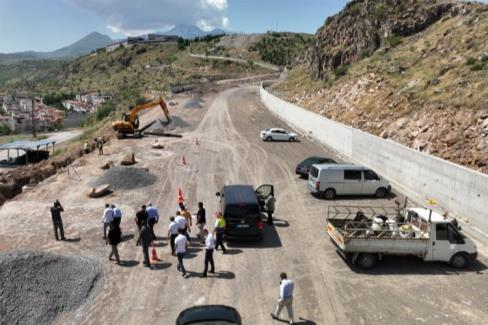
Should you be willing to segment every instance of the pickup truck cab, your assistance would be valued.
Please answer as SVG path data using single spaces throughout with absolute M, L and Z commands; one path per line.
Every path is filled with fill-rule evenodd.
M 329 236 L 338 249 L 339 254 L 365 269 L 372 268 L 385 255 L 414 255 L 425 261 L 438 261 L 450 263 L 453 267 L 460 268 L 466 267 L 469 262 L 477 259 L 477 248 L 474 242 L 464 234 L 458 225 L 456 219 L 447 218 L 429 209 L 423 208 L 407 208 L 405 212 L 404 220 L 400 223 L 385 216 L 375 216 L 367 217 L 360 211 L 354 219 L 347 218 L 327 217 L 327 231 Z

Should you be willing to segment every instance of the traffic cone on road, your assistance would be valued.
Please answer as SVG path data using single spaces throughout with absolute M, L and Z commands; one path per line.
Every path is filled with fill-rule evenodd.
M 177 200 L 179 205 L 183 204 L 184 200 L 183 194 L 181 188 L 178 189 L 178 193 Z
M 186 160 L 184 154 L 182 157 L 182 164 L 185 165 L 186 165 Z
M 158 257 L 156 249 L 154 245 L 152 246 L 151 259 L 153 261 L 160 261 L 159 257 Z

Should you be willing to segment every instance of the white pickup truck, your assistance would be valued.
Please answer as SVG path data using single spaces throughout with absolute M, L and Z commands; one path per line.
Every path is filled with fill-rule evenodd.
M 470 238 L 466 237 L 458 225 L 456 219 L 447 218 L 429 209 L 423 208 L 404 208 L 404 216 L 398 209 L 395 218 L 391 218 L 393 214 L 386 213 L 386 209 L 375 209 L 383 213 L 372 212 L 374 208 L 368 207 L 362 209 L 358 207 L 337 207 L 329 207 L 327 218 L 327 230 L 328 234 L 342 256 L 349 259 L 363 269 L 371 269 L 385 255 L 412 255 L 417 256 L 425 261 L 440 261 L 450 263 L 453 267 L 462 268 L 477 258 L 477 248 L 475 244 Z

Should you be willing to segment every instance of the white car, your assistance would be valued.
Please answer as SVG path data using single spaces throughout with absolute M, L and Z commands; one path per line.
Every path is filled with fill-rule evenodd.
M 297 141 L 298 135 L 295 133 L 286 131 L 286 130 L 278 128 L 271 128 L 260 132 L 262 133 L 260 134 L 262 141 Z

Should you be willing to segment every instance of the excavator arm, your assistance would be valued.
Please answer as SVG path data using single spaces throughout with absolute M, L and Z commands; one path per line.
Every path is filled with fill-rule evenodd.
M 137 106 L 132 109 L 129 114 L 128 117 L 127 121 L 131 123 L 132 124 L 134 124 L 139 112 L 146 109 L 150 109 L 158 105 L 160 106 L 168 122 L 170 122 L 171 121 L 168 108 L 167 107 L 166 103 L 161 96 L 158 100 L 153 101 L 143 104 Z

